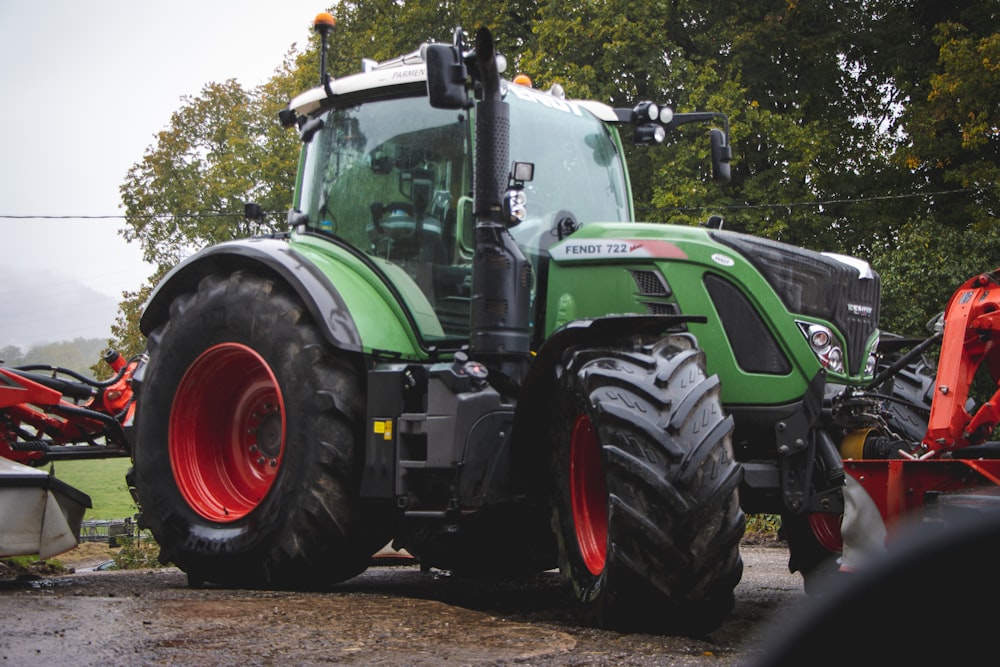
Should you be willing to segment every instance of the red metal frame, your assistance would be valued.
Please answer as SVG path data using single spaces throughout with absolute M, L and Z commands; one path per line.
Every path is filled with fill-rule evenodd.
M 13 429 L 24 424 L 31 426 L 35 431 L 49 435 L 61 433 L 66 425 L 65 420 L 52 416 L 46 411 L 45 406 L 57 405 L 62 399 L 61 393 L 20 376 L 0 366 L 0 407 L 8 418 L 0 423 L 0 456 L 28 465 L 41 462 L 45 456 L 42 451 L 26 450 L 14 450 L 11 445 L 17 438 Z
M 923 443 L 930 452 L 945 451 L 979 443 L 989 436 L 1000 419 L 1000 313 L 1000 267 L 992 272 L 980 275 L 965 282 L 952 297 L 945 312 L 945 326 L 928 429 Z M 998 388 L 992 397 L 981 405 L 975 415 L 971 415 L 964 409 L 971 385 L 978 369 L 984 360 Z
M 119 415 L 123 411 L 127 411 L 118 419 L 123 423 L 130 422 L 134 414 L 135 406 L 132 389 L 132 376 L 138 364 L 138 359 L 128 362 L 119 355 L 115 354 L 105 360 L 116 374 L 121 373 L 123 369 L 127 369 L 115 383 L 105 389 L 96 396 L 90 408 L 111 415 Z
M 874 501 L 884 520 L 888 532 L 920 513 L 925 506 L 928 493 L 945 493 L 961 491 L 972 494 L 1000 486 L 1000 460 L 972 459 L 929 459 L 923 460 L 891 459 L 887 460 L 848 460 L 844 462 L 845 471 L 862 485 Z
M 40 441 L 44 439 L 51 446 L 79 445 L 80 454 L 86 457 L 93 448 L 88 443 L 102 436 L 107 437 L 108 425 L 105 421 L 79 413 L 79 407 L 111 417 L 121 424 L 128 423 L 134 413 L 131 380 L 139 360 L 127 362 L 118 355 L 109 355 L 105 360 L 120 377 L 110 386 L 93 389 L 93 395 L 88 400 L 80 401 L 68 399 L 58 390 L 40 383 L 11 368 L 0 367 L 0 456 L 26 465 L 39 465 L 49 460 L 49 454 L 44 447 L 25 447 L 24 431 Z M 105 456 L 127 453 L 127 444 L 122 436 L 114 442 L 109 442 L 110 450 L 105 450 Z
M 875 502 L 889 532 L 911 517 L 922 512 L 930 493 L 995 493 L 1000 484 L 1000 459 L 983 459 L 975 455 L 963 457 L 963 448 L 982 443 L 994 430 L 1000 417 L 1000 388 L 971 415 L 965 409 L 972 383 L 980 366 L 985 362 L 993 380 L 1000 386 L 1000 269 L 977 276 L 965 282 L 951 298 L 945 311 L 945 326 L 940 352 L 928 427 L 919 455 L 907 454 L 908 458 L 869 460 L 844 460 L 845 471 L 860 483 Z

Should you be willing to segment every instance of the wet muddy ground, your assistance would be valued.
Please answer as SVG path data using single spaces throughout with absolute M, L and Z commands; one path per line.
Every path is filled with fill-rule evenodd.
M 471 582 L 420 570 L 419 566 L 377 566 L 327 592 L 274 592 L 188 587 L 185 575 L 176 569 L 113 571 L 78 571 L 35 579 L 3 582 L 0 586 L 0 665 L 202 665 L 344 665 L 433 667 L 487 665 L 558 666 L 746 665 L 752 663 L 768 633 L 780 628 L 784 613 L 804 598 L 800 577 L 787 571 L 787 550 L 781 546 L 744 546 L 745 571 L 733 615 L 716 631 L 699 638 L 617 633 L 582 627 L 574 621 L 557 573 L 551 571 L 524 581 L 500 583 Z

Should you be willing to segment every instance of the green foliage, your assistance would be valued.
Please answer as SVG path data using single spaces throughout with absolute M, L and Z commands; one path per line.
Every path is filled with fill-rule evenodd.
M 91 496 L 92 506 L 85 514 L 85 519 L 118 519 L 131 517 L 138 511 L 128 491 L 124 476 L 131 464 L 127 458 L 111 458 L 106 459 L 59 461 L 52 464 L 55 477 Z
M 874 267 L 887 278 L 884 282 L 882 317 L 882 329 L 906 335 L 927 335 L 926 323 L 946 306 L 949 298 L 963 282 L 981 273 L 1000 267 L 1000 227 L 995 225 L 988 229 L 980 230 L 973 227 L 957 229 L 939 223 L 933 219 L 925 219 L 906 224 L 880 247 L 873 260 Z
M 746 535 L 762 539 L 778 539 L 779 530 L 781 525 L 780 516 L 772 514 L 751 514 L 746 517 Z
M 145 303 L 152 291 L 153 286 L 166 272 L 166 267 L 160 267 L 150 279 L 148 283 L 135 291 L 127 291 L 123 293 L 123 299 L 119 305 L 119 311 L 111 328 L 113 346 L 124 358 L 129 359 L 143 352 L 145 348 L 145 340 L 139 329 L 139 323 Z M 102 377 L 110 376 L 110 371 L 104 371 Z
M 33 564 L 37 563 L 39 560 L 37 555 L 30 555 L 26 556 L 14 556 L 5 558 L 1 561 L 16 568 L 26 568 Z M 49 561 L 54 563 L 56 561 Z
M 274 122 L 273 118 L 264 116 L 263 100 L 258 91 L 247 91 L 235 80 L 205 85 L 199 96 L 182 98 L 185 104 L 173 114 L 169 128 L 159 133 L 155 147 L 149 148 L 142 161 L 131 168 L 121 190 L 126 216 L 125 239 L 140 242 L 146 261 L 166 270 L 192 252 L 208 245 L 263 232 L 268 229 L 243 218 L 244 203 L 254 201 L 267 208 L 287 208 L 290 203 L 294 170 L 290 167 L 280 175 L 281 184 L 269 184 L 264 178 L 264 170 L 273 162 L 275 154 L 284 154 L 284 163 L 294 165 L 294 151 L 286 141 L 276 146 L 265 141 L 271 136 L 264 125 Z
M 967 191 L 967 196 L 947 198 L 933 212 L 940 223 L 958 227 L 974 226 L 983 232 L 994 226 L 1000 206 L 1000 49 L 1000 12 L 996 11 L 997 2 L 990 2 L 992 13 L 967 9 L 934 26 L 932 44 L 936 47 L 937 63 L 921 80 L 922 85 L 902 114 L 913 141 L 899 151 L 896 159 L 940 189 L 959 188 Z
M 0 580 L 6 581 L 16 579 L 37 579 L 65 574 L 67 569 L 61 561 L 55 559 L 39 560 L 36 554 L 31 556 L 17 556 L 0 559 Z
M 502 0 L 498 2 L 472 1 L 458 3 L 396 2 L 384 0 L 341 1 L 334 9 L 337 25 L 330 43 L 330 71 L 335 77 L 359 72 L 362 58 L 384 61 L 414 51 L 423 42 L 438 42 L 451 43 L 456 28 L 460 27 L 470 34 L 482 24 L 490 29 L 502 54 L 519 54 L 532 39 L 532 27 L 536 18 L 536 3 L 528 0 Z M 310 85 L 316 85 L 315 74 L 318 70 L 313 60 Z M 470 44 L 471 38 L 465 38 L 465 45 Z
M 134 535 L 116 538 L 120 547 L 114 558 L 114 565 L 113 569 L 120 570 L 154 568 L 166 567 L 158 561 L 159 547 L 150 535 L 140 532 Z

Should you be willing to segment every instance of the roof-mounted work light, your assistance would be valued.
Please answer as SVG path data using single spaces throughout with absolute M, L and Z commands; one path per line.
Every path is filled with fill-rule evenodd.
M 638 144 L 659 144 L 663 142 L 666 134 L 666 130 L 662 125 L 653 123 L 636 126 L 634 133 L 634 141 Z
M 633 119 L 633 123 L 643 123 L 651 121 L 657 121 L 659 117 L 659 107 L 654 103 L 650 101 L 641 101 L 633 109 L 634 114 Z

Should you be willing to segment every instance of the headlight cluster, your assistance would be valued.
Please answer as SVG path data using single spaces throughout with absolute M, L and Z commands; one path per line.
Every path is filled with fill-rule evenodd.
M 526 197 L 524 191 L 518 188 L 513 188 L 508 190 L 505 194 L 503 205 L 508 217 L 509 223 L 512 226 L 524 221 L 527 215 L 526 202 Z
M 634 107 L 632 121 L 635 125 L 634 139 L 635 143 L 662 143 L 666 135 L 665 126 L 669 125 L 673 119 L 673 112 L 671 108 L 658 105 L 650 101 L 642 101 Z
M 797 321 L 799 327 L 814 353 L 820 361 L 823 367 L 831 371 L 842 373 L 844 369 L 844 358 L 843 351 L 831 329 L 823 325 L 812 323 Z
M 871 352 L 867 358 L 864 372 L 865 376 L 874 377 L 877 369 L 878 358 L 874 352 Z M 879 340 L 877 336 L 875 342 L 871 349 L 877 351 Z
M 510 182 L 507 190 L 504 195 L 502 204 L 504 213 L 507 219 L 507 226 L 517 226 L 527 218 L 526 197 L 524 191 L 524 184 L 533 180 L 534 163 L 524 162 L 514 162 L 510 175 Z
M 795 321 L 823 367 L 833 372 L 844 373 L 845 363 L 843 350 L 831 329 L 823 325 L 800 321 Z M 873 352 L 868 355 L 864 369 L 864 376 L 873 377 L 877 369 L 877 355 Z M 878 337 L 870 349 L 875 350 L 878 346 Z

